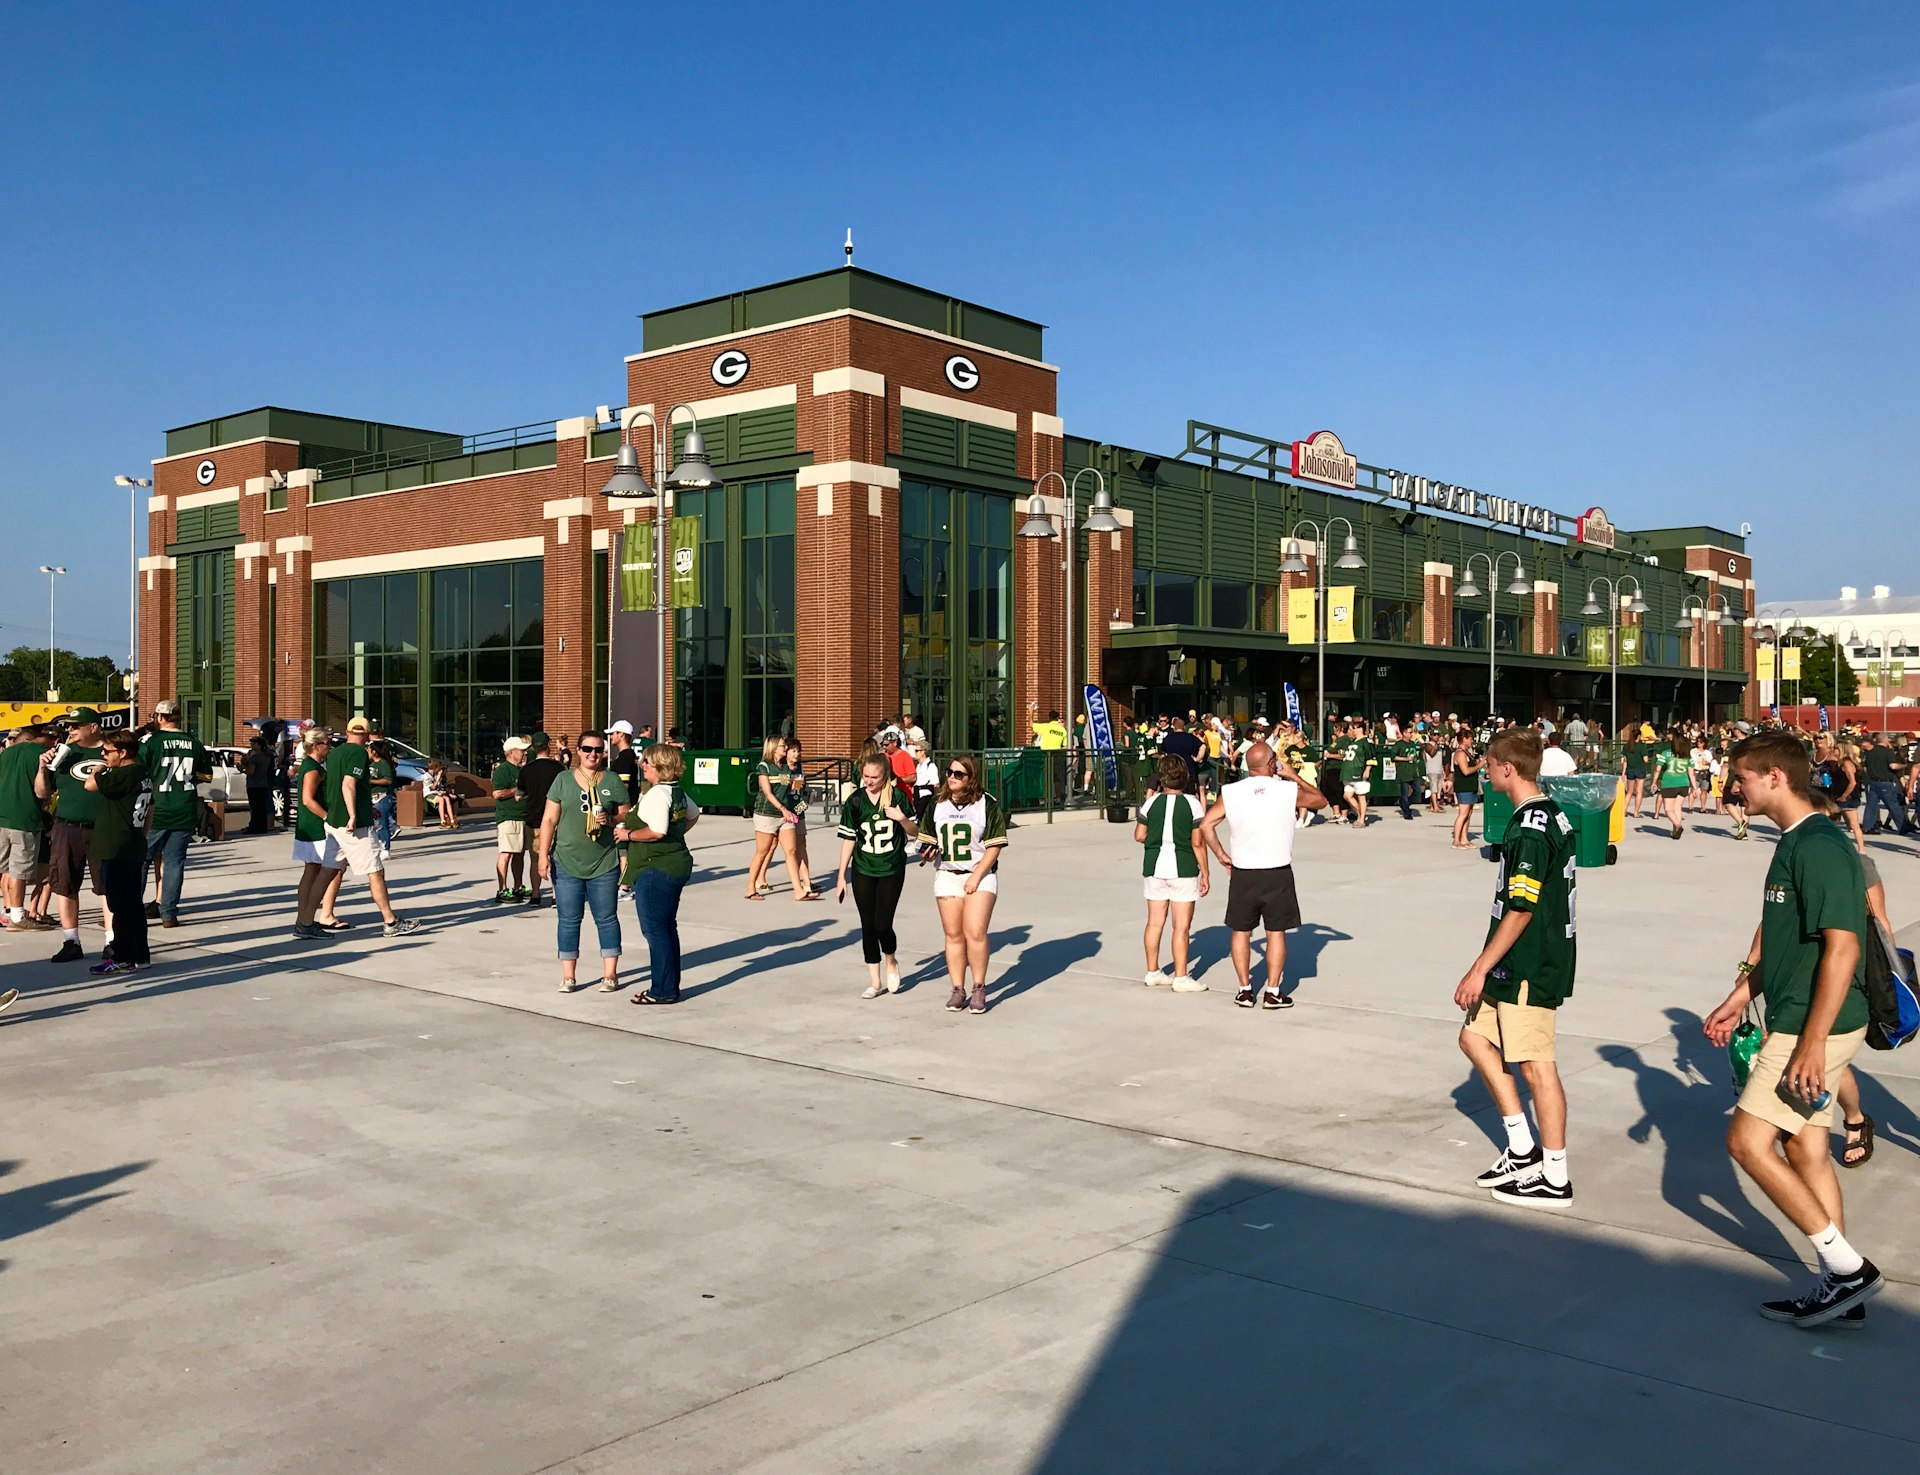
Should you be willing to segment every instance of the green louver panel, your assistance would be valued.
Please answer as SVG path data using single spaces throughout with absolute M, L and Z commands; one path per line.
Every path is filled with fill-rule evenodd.
M 1420 551 L 1419 545 L 1392 526 L 1365 528 L 1368 567 L 1363 577 L 1367 588 L 1375 595 L 1389 598 L 1416 597 L 1422 592 L 1418 569 L 1410 556 Z
M 182 543 L 200 541 L 206 537 L 206 509 L 203 505 L 190 508 L 179 509 L 176 514 L 176 529 L 174 541 Z
M 1254 503 L 1251 497 L 1217 490 L 1209 500 L 1212 523 L 1210 533 L 1208 572 L 1217 576 L 1252 579 L 1256 571 Z
M 968 422 L 961 425 L 962 447 L 961 464 L 970 469 L 1009 475 L 1017 474 L 1017 440 L 1014 432 L 996 427 Z
M 205 537 L 209 538 L 239 535 L 239 508 L 237 503 L 223 503 L 208 506 L 203 509 L 205 516 Z
M 195 665 L 194 646 L 193 613 L 194 572 L 198 561 L 192 557 L 183 557 L 176 561 L 176 604 L 175 619 L 176 641 L 176 671 L 182 673 L 190 672 Z M 182 685 L 190 684 L 183 675 L 179 680 Z
M 219 681 L 221 690 L 232 690 L 234 684 L 235 632 L 235 561 L 231 553 L 212 554 L 220 571 L 221 591 L 222 648 L 224 655 Z
M 1154 492 L 1148 485 L 1122 472 L 1113 478 L 1111 483 L 1116 504 L 1134 513 L 1134 552 L 1136 568 L 1152 568 L 1157 566 L 1156 522 Z
M 1198 574 L 1206 572 L 1205 528 L 1206 498 L 1202 493 L 1162 488 L 1157 493 L 1155 556 L 1152 567 L 1162 570 Z
M 960 459 L 959 422 L 953 418 L 903 407 L 901 422 L 901 454 L 909 459 L 957 467 Z
M 730 417 L 729 461 L 744 461 L 793 454 L 797 446 L 797 422 L 795 405 L 784 405 Z

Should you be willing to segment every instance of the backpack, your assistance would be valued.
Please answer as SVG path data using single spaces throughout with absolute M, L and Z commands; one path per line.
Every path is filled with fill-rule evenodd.
M 1920 983 L 1916 982 L 1916 959 L 1912 951 L 1899 947 L 1885 926 L 1876 920 L 1866 934 L 1865 972 L 1869 1017 L 1866 1042 L 1871 1049 L 1892 1050 L 1908 1042 L 1920 1029 Z

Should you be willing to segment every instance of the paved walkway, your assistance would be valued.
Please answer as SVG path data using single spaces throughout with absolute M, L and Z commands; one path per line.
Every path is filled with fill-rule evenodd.
M 1218 896 L 1201 905 L 1202 996 L 1141 988 L 1137 855 L 1120 826 L 1077 824 L 1016 829 L 996 925 L 994 1008 L 985 1018 L 949 1015 L 927 878 L 916 871 L 901 911 L 907 992 L 866 1003 L 851 906 L 741 898 L 747 826 L 712 820 L 684 910 L 689 1002 L 671 1011 L 554 990 L 552 915 L 493 907 L 485 833 L 407 835 L 394 865 L 401 906 L 429 929 L 388 943 L 367 925 L 328 945 L 288 937 L 292 867 L 279 838 L 194 851 L 187 928 L 158 934 L 162 965 L 124 985 L 49 966 L 43 938 L 0 937 L 0 971 L 26 995 L 0 1022 L 0 1311 L 7 1332 L 0 1424 L 7 1471 L 343 1472 L 1084 1471 L 1785 1468 L 1812 1456 L 1870 1473 L 1919 1462 L 1920 1051 L 1864 1062 L 1882 1145 L 1868 1169 L 1845 1174 L 1854 1238 L 1895 1279 L 1861 1334 L 1804 1334 L 1762 1323 L 1752 1305 L 1798 1278 L 1803 1245 L 1731 1171 L 1719 1143 L 1730 1098 L 1723 1059 L 1697 1033 L 1750 935 L 1769 843 L 1633 834 L 1620 867 L 1581 874 L 1582 982 L 1562 1018 L 1577 1207 L 1561 1217 L 1500 1210 L 1470 1188 L 1499 1128 L 1456 1050 L 1451 990 L 1483 933 L 1493 869 L 1447 846 L 1444 821 L 1386 818 L 1364 834 L 1315 828 L 1299 846 L 1306 928 L 1292 948 L 1299 1007 L 1280 1015 L 1232 1008 Z M 1880 854 L 1897 922 L 1920 918 L 1920 863 L 1890 841 Z M 628 909 L 633 977 L 645 955 Z M 349 881 L 347 914 L 372 917 Z

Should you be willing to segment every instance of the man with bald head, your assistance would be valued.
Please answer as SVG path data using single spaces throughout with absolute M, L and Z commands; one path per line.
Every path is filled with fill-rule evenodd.
M 1283 990 L 1286 933 L 1301 922 L 1291 862 L 1297 812 L 1325 807 L 1324 794 L 1301 783 L 1297 774 L 1264 741 L 1255 743 L 1247 753 L 1248 777 L 1226 785 L 1199 827 L 1203 841 L 1230 875 L 1225 919 L 1230 932 L 1230 952 L 1238 978 L 1237 1005 L 1251 1009 L 1257 1001 L 1251 981 L 1251 934 L 1258 925 L 1266 931 L 1267 983 L 1257 1002 L 1271 1011 L 1290 1007 L 1293 1001 Z M 1223 822 L 1229 830 L 1229 846 L 1222 846 L 1217 830 Z

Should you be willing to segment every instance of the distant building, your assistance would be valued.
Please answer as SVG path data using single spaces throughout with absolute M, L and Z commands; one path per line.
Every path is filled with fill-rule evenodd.
M 1842 649 L 1859 682 L 1859 706 L 1910 706 L 1920 703 L 1920 595 L 1895 595 L 1887 585 L 1876 585 L 1867 598 L 1855 586 L 1842 586 L 1838 600 L 1785 601 L 1761 603 L 1755 614 L 1760 628 L 1781 631 L 1796 625 L 1812 632 L 1808 644 L 1836 644 Z M 1779 700 L 1770 690 L 1755 692 L 1762 704 Z M 1758 683 L 1770 689 L 1775 683 Z

